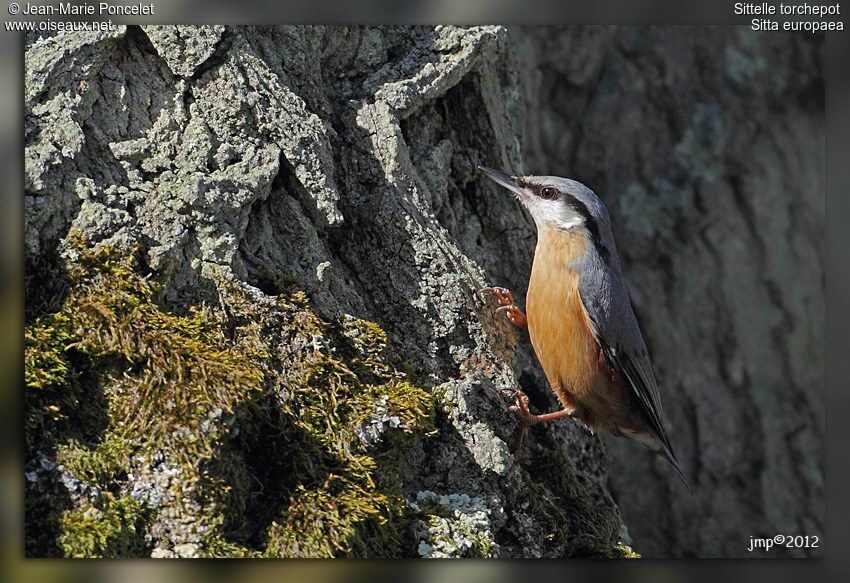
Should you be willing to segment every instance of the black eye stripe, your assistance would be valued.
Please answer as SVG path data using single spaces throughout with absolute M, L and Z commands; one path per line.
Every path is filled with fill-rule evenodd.
M 529 188 L 536 196 L 546 199 L 553 194 L 552 198 L 563 198 L 563 202 L 568 205 L 584 220 L 584 224 L 590 235 L 593 244 L 604 262 L 608 263 L 612 255 L 603 242 L 599 225 L 591 213 L 587 205 L 573 195 L 572 194 L 564 193 L 553 187 L 546 187 L 537 185 L 526 180 L 522 177 L 515 177 L 514 180 L 516 184 L 523 188 Z

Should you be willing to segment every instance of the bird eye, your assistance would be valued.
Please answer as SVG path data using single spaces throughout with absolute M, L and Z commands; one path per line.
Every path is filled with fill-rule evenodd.
M 555 188 L 551 187 L 546 187 L 540 190 L 540 196 L 545 199 L 551 200 L 557 198 L 557 192 Z

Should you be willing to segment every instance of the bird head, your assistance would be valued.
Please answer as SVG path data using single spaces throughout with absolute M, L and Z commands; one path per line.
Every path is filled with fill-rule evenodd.
M 498 184 L 512 192 L 524 207 L 528 210 L 535 222 L 539 231 L 546 229 L 555 229 L 565 231 L 577 228 L 585 228 L 592 231 L 598 231 L 601 225 L 608 226 L 608 214 L 603 204 L 593 191 L 579 182 L 565 178 L 550 176 L 511 176 L 501 171 L 479 166 L 480 170 Z

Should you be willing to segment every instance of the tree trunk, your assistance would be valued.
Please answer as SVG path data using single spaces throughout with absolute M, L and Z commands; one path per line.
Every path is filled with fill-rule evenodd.
M 764 35 L 744 27 L 628 27 L 528 28 L 530 64 L 540 68 L 524 90 L 529 102 L 524 149 L 528 172 L 571 176 L 591 186 L 607 203 L 632 298 L 658 374 L 673 443 L 695 491 L 692 497 L 675 483 L 664 461 L 636 455 L 633 445 L 612 441 L 611 484 L 638 551 L 651 556 L 749 556 L 749 536 L 824 535 L 824 404 L 825 382 L 824 107 L 823 36 L 788 34 Z M 821 549 L 773 548 L 769 556 L 820 555 Z
M 32 298 L 50 285 L 33 273 L 55 249 L 69 271 L 85 252 L 67 240 L 81 232 L 85 247 L 137 248 L 138 268 L 162 286 L 155 303 L 180 322 L 187 307 L 206 304 L 222 318 L 236 345 L 245 320 L 262 327 L 264 383 L 249 401 L 262 403 L 262 416 L 235 397 L 201 411 L 218 428 L 187 442 L 209 441 L 201 462 L 182 464 L 179 441 L 119 433 L 136 453 L 121 458 L 107 483 L 75 469 L 130 423 L 118 405 L 124 384 L 113 363 L 95 389 L 102 417 L 85 439 L 51 421 L 28 442 L 27 534 L 29 554 L 196 556 L 207 555 L 621 556 L 631 552 L 616 497 L 638 552 L 661 556 L 745 556 L 750 536 L 823 533 L 823 93 L 821 37 L 762 35 L 730 28 L 276 27 L 142 27 L 26 39 L 26 246 L 28 265 L 28 326 L 35 330 L 62 301 L 31 311 Z M 633 443 L 604 442 L 570 421 L 535 427 L 521 442 L 506 408 L 518 386 L 542 409 L 556 406 L 524 333 L 510 329 L 474 291 L 486 285 L 507 286 L 522 303 L 534 247 L 533 223 L 510 197 L 480 177 L 478 164 L 524 173 L 569 175 L 593 187 L 609 207 L 631 294 L 659 374 L 672 439 L 696 493 L 691 497 L 664 464 Z M 374 321 L 388 336 L 385 360 L 353 359 L 338 365 L 359 376 L 356 392 L 408 378 L 433 398 L 433 428 L 418 433 L 404 424 L 408 411 L 349 392 L 322 413 L 334 418 L 356 401 L 373 411 L 355 434 L 318 432 L 307 441 L 271 443 L 293 426 L 306 435 L 316 428 L 309 403 L 330 390 L 321 382 L 296 391 L 301 351 L 342 359 L 349 341 L 370 331 Z M 362 518 L 348 505 L 344 536 L 322 525 L 309 541 L 286 529 L 302 499 L 344 498 L 355 489 L 324 490 L 326 481 L 361 464 L 375 468 L 364 480 L 382 493 Z M 126 541 L 120 524 L 95 547 L 76 544 L 89 534 L 79 515 L 116 516 L 106 492 L 133 506 L 139 540 Z M 320 479 L 281 481 L 277 460 L 301 449 L 309 466 L 329 466 Z M 308 343 L 291 322 L 314 316 L 324 322 Z M 304 291 L 309 304 L 291 309 L 273 301 Z M 262 421 L 285 410 L 285 429 Z M 248 305 L 239 307 L 226 290 L 239 288 Z M 163 408 L 183 387 L 175 382 Z

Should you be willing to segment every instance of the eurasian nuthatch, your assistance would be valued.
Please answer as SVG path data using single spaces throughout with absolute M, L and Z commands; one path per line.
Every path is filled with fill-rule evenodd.
M 513 193 L 531 215 L 537 226 L 537 242 L 526 300 L 526 315 L 517 307 L 509 291 L 499 288 L 488 289 L 500 302 L 510 321 L 519 326 L 527 326 L 533 348 L 549 382 L 563 407 L 562 411 L 540 415 L 530 413 L 527 397 L 519 391 L 516 404 L 510 408 L 525 426 L 566 417 L 578 419 L 590 428 L 633 439 L 665 457 L 687 484 L 663 427 L 658 389 L 651 362 L 631 305 L 612 234 L 607 209 L 593 191 L 577 181 L 553 176 L 512 176 L 500 171 L 479 167 L 490 178 Z

